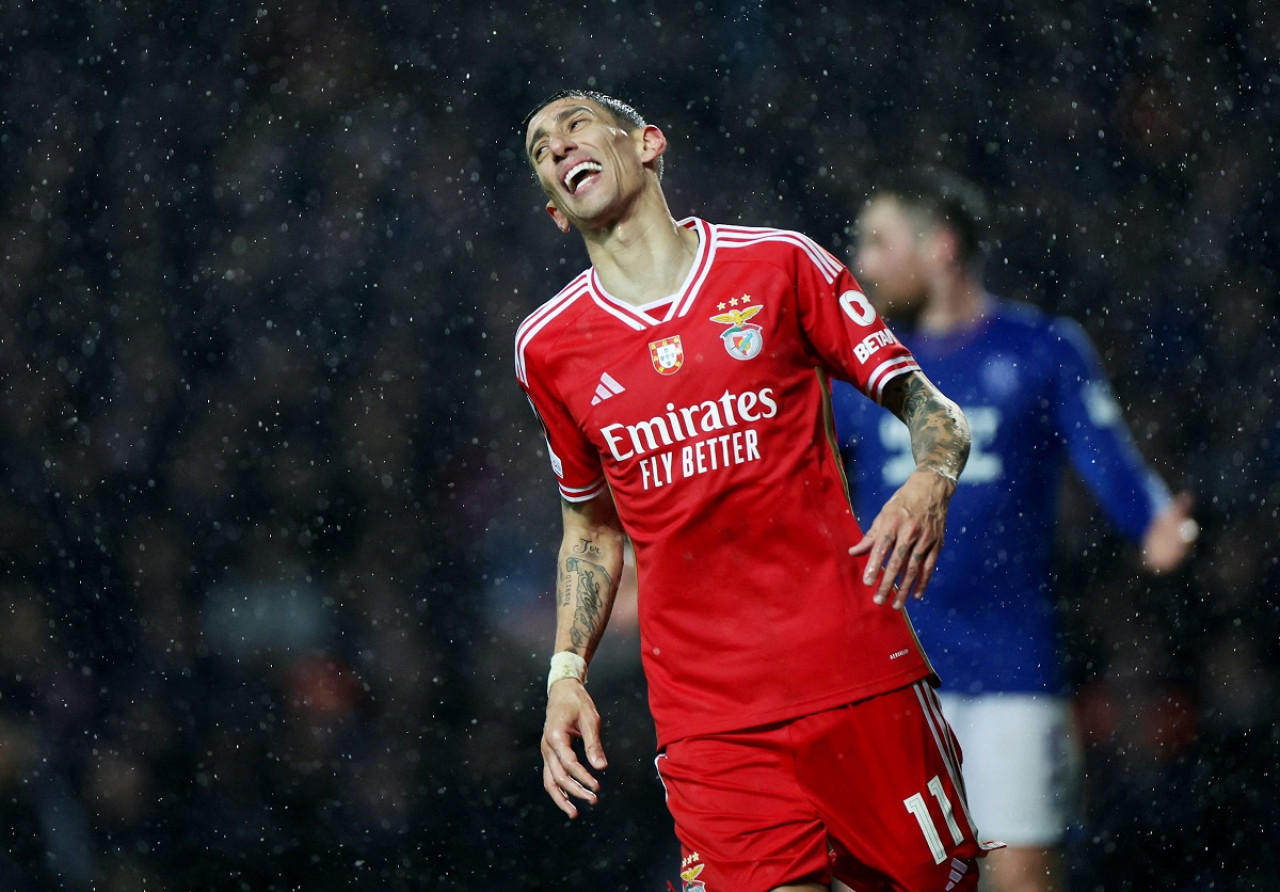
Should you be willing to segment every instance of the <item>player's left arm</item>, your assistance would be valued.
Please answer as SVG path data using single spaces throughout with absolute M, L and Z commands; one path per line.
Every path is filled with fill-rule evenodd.
M 910 596 L 921 599 L 932 576 L 943 544 L 947 509 L 970 451 L 970 431 L 963 412 L 919 370 L 901 374 L 885 384 L 881 403 L 908 426 L 916 468 L 876 516 L 860 542 L 850 549 L 850 555 L 868 555 L 863 581 L 876 587 L 874 601 L 879 605 L 891 601 L 894 608 L 899 610 Z
M 541 745 L 544 787 L 558 807 L 573 819 L 578 813 L 574 798 L 593 804 L 598 801 L 599 782 L 574 752 L 574 740 L 580 738 L 589 767 L 599 770 L 608 767 L 601 736 L 601 718 L 584 685 L 586 669 L 604 633 L 618 590 L 626 538 L 611 495 L 608 490 L 592 498 L 578 502 L 562 501 L 563 532 L 557 569 L 555 653 L 576 657 L 583 672 L 558 679 L 549 678 L 547 708 Z

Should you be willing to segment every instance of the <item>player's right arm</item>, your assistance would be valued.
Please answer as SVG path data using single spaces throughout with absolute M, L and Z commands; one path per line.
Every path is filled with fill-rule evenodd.
M 615 599 L 622 570 L 625 537 L 610 491 L 606 491 L 586 501 L 562 501 L 563 535 L 557 563 L 555 653 L 570 652 L 589 662 L 602 638 Z M 572 818 L 578 814 L 573 798 L 595 804 L 600 784 L 574 752 L 573 740 L 581 737 L 587 762 L 598 771 L 607 766 L 600 735 L 601 719 L 582 681 L 566 677 L 551 684 L 548 693 L 547 714 L 541 743 L 544 787 L 558 807 Z

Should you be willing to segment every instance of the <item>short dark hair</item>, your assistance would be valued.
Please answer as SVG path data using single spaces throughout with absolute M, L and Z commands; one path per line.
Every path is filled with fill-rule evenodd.
M 889 176 L 872 188 L 872 197 L 892 197 L 911 213 L 919 215 L 934 225 L 944 225 L 956 234 L 962 260 L 968 264 L 985 258 L 988 248 L 987 233 L 990 215 L 989 205 L 981 189 L 971 181 L 951 171 L 933 166 Z
M 585 90 L 565 89 L 548 96 L 533 107 L 523 118 L 520 129 L 520 135 L 522 140 L 534 116 L 548 105 L 565 98 L 586 98 L 598 104 L 608 111 L 618 125 L 628 132 L 643 128 L 648 125 L 644 117 L 631 105 L 617 98 L 599 91 Z M 660 156 L 657 161 L 656 172 L 661 180 L 665 160 Z
M 589 99 L 604 107 L 615 117 L 616 121 L 628 131 L 647 126 L 647 122 L 634 107 L 621 100 L 598 91 L 565 89 L 557 92 L 547 97 L 537 104 L 524 116 L 521 126 L 521 132 L 527 131 L 528 126 L 534 116 L 545 107 L 561 99 L 573 97 L 580 97 Z

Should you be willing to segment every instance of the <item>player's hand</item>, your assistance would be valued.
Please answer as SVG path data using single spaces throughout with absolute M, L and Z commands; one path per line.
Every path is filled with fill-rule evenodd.
M 1182 492 L 1152 521 L 1143 537 L 1142 548 L 1143 565 L 1151 572 L 1158 574 L 1173 571 L 1187 558 L 1199 534 L 1199 527 L 1191 514 L 1193 499 L 1189 493 Z
M 587 760 L 598 771 L 608 767 L 600 737 L 601 719 L 583 684 L 574 679 L 563 679 L 552 685 L 548 695 L 547 715 L 541 742 L 544 787 L 557 806 L 571 818 L 577 817 L 578 810 L 571 797 L 593 804 L 598 801 L 599 783 L 577 757 L 573 745 L 575 737 L 582 739 Z
M 893 609 L 901 609 L 909 597 L 922 598 L 935 569 L 943 541 L 948 504 L 956 486 L 955 482 L 929 469 L 917 469 L 892 496 L 872 523 L 861 540 L 849 550 L 851 556 L 868 555 L 863 580 L 865 584 L 876 586 L 874 600 L 876 604 L 892 603 Z

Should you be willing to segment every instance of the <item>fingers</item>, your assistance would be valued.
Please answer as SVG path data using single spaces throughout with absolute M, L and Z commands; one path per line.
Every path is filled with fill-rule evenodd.
M 877 605 L 882 605 L 892 600 L 897 608 L 898 595 L 894 590 L 894 585 L 907 561 L 909 550 L 902 547 L 893 548 L 893 540 L 888 540 L 886 544 L 886 551 L 892 548 L 888 555 L 888 560 L 884 563 L 880 577 L 873 600 Z M 880 569 L 880 565 L 876 564 L 876 569 Z
M 904 531 L 901 540 L 892 535 L 870 532 L 858 543 L 848 550 L 851 555 L 868 554 L 863 576 L 863 584 L 876 586 L 872 601 L 878 605 L 891 603 L 894 609 L 901 609 L 909 597 L 921 598 L 936 567 L 940 545 L 934 537 L 921 535 L 919 530 L 909 529 Z
M 1174 499 L 1149 526 L 1143 537 L 1142 546 L 1142 561 L 1145 569 L 1157 575 L 1176 570 L 1189 556 L 1200 533 L 1199 527 L 1191 513 L 1193 501 L 1189 493 L 1184 492 L 1178 494 Z
M 862 580 L 865 585 L 876 587 L 873 597 L 874 604 L 882 605 L 888 601 L 893 590 L 894 582 L 900 574 L 909 553 L 909 549 L 895 548 L 895 540 L 890 536 L 877 534 L 872 530 L 860 542 L 849 550 L 850 554 L 868 553 Z
M 940 548 L 936 548 L 923 559 L 920 581 L 914 594 L 915 599 L 922 599 L 935 570 L 940 553 Z
M 600 726 L 598 721 L 586 723 L 582 730 L 583 741 L 585 754 L 590 764 L 598 770 L 604 770 L 607 766 L 607 762 L 600 737 Z
M 892 607 L 896 610 L 901 610 L 910 595 L 914 592 L 922 565 L 922 557 L 913 550 L 903 557 L 899 564 L 902 568 L 897 586 L 892 593 Z M 895 560 L 899 556 L 895 554 Z
M 594 803 L 599 784 L 594 777 L 578 759 L 566 734 L 550 733 L 544 737 L 544 762 L 552 766 L 553 777 L 562 789 L 577 797 Z M 598 740 L 595 745 L 599 750 Z
M 1174 517 L 1176 518 L 1178 538 L 1187 546 L 1193 545 L 1199 536 L 1200 528 L 1192 513 L 1194 502 L 1193 496 L 1189 492 L 1183 491 L 1176 496 L 1173 502 Z
M 909 598 L 922 599 L 937 562 L 938 550 L 934 548 L 927 551 L 913 550 L 906 562 L 906 567 L 898 584 L 893 604 L 894 609 L 901 609 Z
M 870 529 L 857 544 L 849 548 L 848 553 L 853 556 L 857 556 L 863 554 L 868 553 L 876 543 L 876 538 Z
M 877 574 L 885 564 L 886 558 L 890 553 L 895 541 L 891 536 L 876 534 L 874 528 L 868 532 L 861 541 L 850 550 L 850 555 L 856 555 L 862 553 L 869 553 L 863 576 L 863 583 L 867 585 L 875 584 Z
M 566 681 L 553 686 L 549 695 L 548 712 L 541 743 L 544 788 L 557 806 L 571 818 L 579 814 L 574 799 L 594 805 L 598 802 L 599 783 L 575 753 L 573 741 L 581 736 L 588 763 L 599 771 L 608 767 L 601 741 L 601 720 L 589 697 L 580 685 Z
M 544 735 L 542 743 L 544 788 L 555 804 L 571 818 L 577 817 L 578 810 L 571 797 L 595 805 L 598 801 L 599 784 L 577 758 L 567 739 L 557 741 L 552 739 L 555 735 Z
M 577 817 L 578 811 L 556 779 L 550 762 L 544 761 L 543 774 L 544 788 L 558 808 L 566 814 L 571 819 Z

